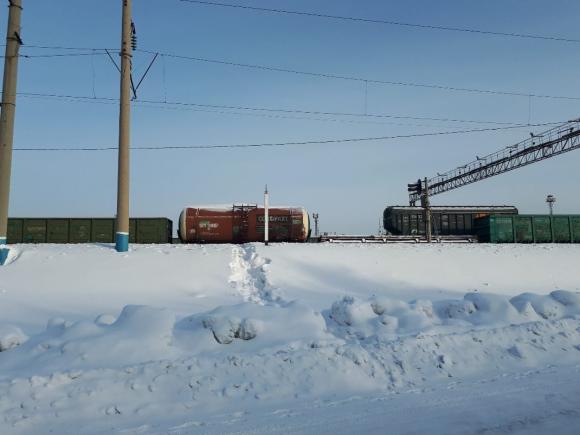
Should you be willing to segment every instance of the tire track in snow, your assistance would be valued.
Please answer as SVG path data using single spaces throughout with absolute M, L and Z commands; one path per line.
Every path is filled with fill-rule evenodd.
M 251 302 L 261 305 L 277 305 L 283 302 L 282 297 L 278 294 L 277 289 L 272 286 L 268 278 L 267 272 L 272 260 L 259 255 L 254 244 L 247 244 L 239 246 L 234 246 L 232 250 L 232 259 L 230 266 L 232 272 L 229 279 L 230 283 L 243 298 L 244 301 Z

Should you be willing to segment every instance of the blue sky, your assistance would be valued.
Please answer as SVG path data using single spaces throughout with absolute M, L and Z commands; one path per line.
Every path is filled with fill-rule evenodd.
M 235 62 L 368 78 L 544 94 L 580 96 L 580 44 L 428 30 L 272 14 L 191 4 L 173 0 L 134 0 L 134 17 L 141 49 Z M 407 203 L 406 184 L 420 177 L 431 176 L 525 138 L 531 129 L 494 132 L 370 142 L 249 149 L 136 151 L 132 153 L 131 216 L 176 216 L 184 205 L 201 203 L 260 202 L 264 184 L 269 183 L 272 204 L 299 205 L 319 213 L 322 231 L 376 232 L 384 206 Z M 528 97 L 487 95 L 388 85 L 369 84 L 365 95 L 365 83 L 262 71 L 162 57 L 155 63 L 139 91 L 139 99 L 332 112 L 365 113 L 523 123 L 562 121 L 580 116 L 577 100 L 532 99 L 531 110 Z M 265 117 L 237 110 L 199 111 L 137 105 L 133 108 L 132 145 L 137 146 L 234 144 L 384 136 L 487 127 L 481 124 L 365 118 L 346 118 L 291 114 L 284 118 Z M 495 31 L 554 35 L 580 39 L 577 27 L 580 4 L 574 1 L 415 1 L 229 0 L 234 3 L 447 26 L 477 28 Z M 116 208 L 116 151 L 93 153 L 37 153 L 14 152 L 10 216 L 113 216 Z M 580 211 L 579 182 L 580 152 L 574 152 L 433 198 L 433 204 L 514 204 L 523 212 L 546 213 L 545 197 L 549 193 L 557 195 L 556 212 L 571 213 Z M 91 104 L 50 99 L 18 97 L 15 147 L 104 147 L 117 145 L 118 111 L 117 104 Z M 109 48 L 119 47 L 121 1 L 24 0 L 22 39 L 27 45 Z M 118 97 L 118 74 L 107 57 L 97 53 L 93 56 L 21 59 L 18 92 L 105 97 Z M 139 78 L 150 60 L 149 54 L 135 53 L 133 74 Z M 59 53 L 60 51 L 25 49 L 23 54 Z M 0 32 L 5 35 L 6 13 L 2 12 Z

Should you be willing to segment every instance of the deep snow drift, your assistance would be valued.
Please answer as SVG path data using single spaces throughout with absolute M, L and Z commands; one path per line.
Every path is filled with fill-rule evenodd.
M 142 246 L 123 256 L 106 246 L 17 246 L 9 265 L 0 270 L 0 422 L 4 433 L 172 433 L 275 432 L 318 433 L 334 426 L 333 433 L 386 432 L 381 422 L 398 421 L 391 432 L 430 433 L 509 432 L 540 433 L 547 429 L 563 432 L 580 424 L 580 292 L 580 246 L 525 246 L 275 245 L 215 246 Z M 540 397 L 524 406 L 508 405 L 507 399 L 526 400 L 522 395 L 550 395 L 550 407 Z M 423 407 L 425 419 L 412 422 L 397 414 Z M 475 397 L 491 397 L 501 382 L 500 402 L 478 403 Z M 505 404 L 501 411 L 487 415 L 498 403 Z M 475 421 L 464 421 L 465 415 L 476 415 Z

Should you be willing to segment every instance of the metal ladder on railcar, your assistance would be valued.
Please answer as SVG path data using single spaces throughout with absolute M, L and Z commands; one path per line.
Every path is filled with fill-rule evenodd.
M 234 223 L 233 228 L 234 233 L 233 236 L 233 241 L 237 243 L 244 242 L 248 241 L 249 217 L 249 213 L 253 210 L 257 209 L 257 205 L 235 205 L 234 203 L 233 208 Z M 236 226 L 238 229 L 237 233 L 235 230 Z

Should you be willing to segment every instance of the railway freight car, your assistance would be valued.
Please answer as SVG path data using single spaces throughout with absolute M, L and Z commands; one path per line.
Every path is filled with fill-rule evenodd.
M 519 215 L 515 216 L 497 215 L 491 215 L 476 219 L 475 228 L 480 242 L 503 243 L 580 243 L 580 215 Z
M 491 214 L 498 215 L 514 215 L 518 214 L 517 208 L 510 206 L 431 206 L 432 224 L 432 235 L 472 235 L 476 234 L 475 225 L 475 219 L 487 216 Z M 388 233 L 396 235 L 425 235 L 424 209 L 420 207 L 404 206 L 392 206 L 385 209 L 383 215 L 383 222 L 384 228 Z
M 27 243 L 114 243 L 116 219 L 112 218 L 10 218 L 8 222 L 8 244 Z M 159 244 L 172 243 L 173 222 L 166 218 L 131 218 L 129 239 L 131 243 L 144 244 Z
M 178 235 L 183 243 L 242 243 L 263 241 L 265 230 L 265 213 L 264 208 L 253 205 L 243 205 L 202 207 L 198 206 L 187 207 L 182 212 L 179 219 Z M 303 242 L 307 241 L 310 231 L 309 215 L 304 208 L 295 207 L 269 207 L 269 242 Z

